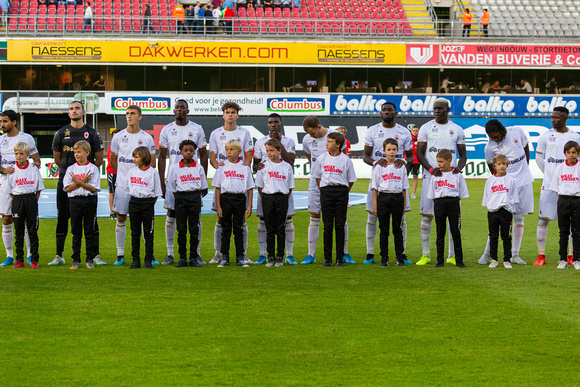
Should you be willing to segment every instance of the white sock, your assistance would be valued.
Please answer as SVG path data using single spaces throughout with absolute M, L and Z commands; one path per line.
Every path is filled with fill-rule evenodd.
M 421 227 L 422 254 L 424 256 L 430 256 L 430 237 L 432 226 L 432 222 L 433 216 L 428 216 L 424 215 L 422 216 Z
M 265 225 L 265 221 L 262 219 L 260 219 L 257 228 L 258 240 L 260 255 L 266 257 L 267 257 L 267 233 Z
M 568 255 L 573 255 L 573 243 L 572 234 L 570 234 L 569 238 Z
M 403 254 L 406 254 L 406 250 L 407 234 L 407 228 L 406 217 L 407 216 L 403 215 L 402 220 L 402 225 L 401 225 L 403 240 Z
M 453 257 L 455 256 L 455 252 L 453 239 L 451 233 L 449 223 L 447 223 L 447 230 L 449 242 L 448 253 L 448 258 Z
M 201 257 L 201 246 L 202 230 L 202 226 L 201 219 L 200 217 L 199 224 L 198 241 L 197 252 L 197 256 L 200 257 Z
M 27 226 L 25 229 L 24 239 L 27 251 L 27 255 L 25 256 L 31 256 L 31 246 L 30 239 Z
M 3 225 L 2 228 L 2 238 L 5 248 L 6 252 L 6 256 L 14 258 L 13 249 L 13 241 L 14 237 L 13 226 L 12 224 L 8 225 Z
M 167 216 L 166 218 L 165 229 L 167 252 L 168 257 L 169 256 L 174 256 L 174 246 L 176 227 L 176 218 Z
M 293 256 L 293 250 L 295 235 L 295 227 L 294 229 L 292 218 L 290 218 L 286 220 L 285 236 L 285 242 L 286 256 Z
M 344 250 L 344 254 L 348 254 L 348 237 L 349 231 L 348 224 L 349 223 L 345 222 L 345 233 Z
M 117 256 L 124 256 L 124 248 L 126 236 L 126 221 L 122 222 L 118 221 L 117 219 L 116 226 L 115 234 L 116 236 Z
M 243 242 L 244 254 L 248 254 L 245 252 L 247 251 L 248 243 L 248 229 L 247 224 L 244 219 L 243 230 Z
M 371 254 L 374 255 L 374 251 L 375 239 L 377 231 L 377 216 L 373 215 L 372 213 L 368 213 L 366 228 L 366 238 L 367 254 Z
M 310 217 L 310 221 L 308 229 L 308 254 L 314 257 L 315 255 L 316 247 L 319 236 L 319 230 L 320 218 L 316 218 Z
M 514 214 L 513 221 L 514 225 L 513 230 L 513 236 L 512 257 L 519 256 L 519 253 L 524 233 L 524 215 L 520 214 Z
M 214 247 L 216 254 L 216 255 L 221 253 L 221 249 L 222 229 L 221 224 L 216 223 L 214 230 Z
M 537 244 L 538 254 L 541 255 L 545 255 L 545 248 L 547 233 L 547 228 L 549 221 L 548 219 L 539 219 L 539 220 L 536 232 L 537 236 Z
M 489 257 L 490 255 L 490 238 L 488 233 L 485 249 L 483 254 Z

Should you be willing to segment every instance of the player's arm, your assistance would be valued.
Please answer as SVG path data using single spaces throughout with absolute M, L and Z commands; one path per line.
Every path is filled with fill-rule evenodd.
M 545 169 L 544 160 L 544 154 L 540 152 L 536 151 L 536 163 L 543 174 L 544 172 L 544 167 Z
M 112 169 L 116 172 L 118 172 L 118 159 L 117 154 L 116 154 L 112 151 L 111 150 L 110 161 L 110 165 Z M 56 163 L 56 159 L 55 157 L 55 161 Z
M 255 174 L 258 170 L 259 170 L 263 168 L 263 165 L 260 160 L 256 157 L 253 158 L 253 162 L 252 169 Z
M 215 169 L 218 169 L 219 167 L 218 163 L 217 162 L 217 154 L 211 151 L 210 152 L 210 162 L 211 166 Z
M 220 203 L 221 203 L 221 189 L 216 187 L 215 189 L 214 187 L 214 192 L 216 200 L 216 211 L 219 218 L 221 218 L 223 215 Z
M 33 154 L 32 153 L 31 157 L 33 161 L 33 164 L 38 168 L 42 167 L 41 166 L 41 160 L 39 154 L 39 152 L 37 152 Z
M 494 168 L 493 163 L 487 163 L 488 167 L 489 170 L 491 174 L 494 174 L 495 173 L 495 169 Z
M 374 161 L 372 158 L 372 154 L 373 148 L 370 146 L 366 145 L 364 146 L 363 155 L 363 161 L 367 164 L 371 166 L 374 166 Z
M 459 173 L 460 173 L 466 165 L 467 159 L 466 145 L 464 144 L 457 144 L 457 150 L 459 155 L 459 159 L 457 164 L 457 168 L 453 171 Z
M 152 168 L 156 168 L 156 155 L 154 151 L 152 154 L 151 152 L 151 161 L 150 165 Z
M 198 149 L 199 157 L 199 161 L 203 168 L 205 172 L 205 173 L 207 177 L 208 169 L 208 154 L 206 146 Z
M 163 196 L 164 198 L 165 196 L 166 187 L 165 180 L 165 170 L 166 166 L 167 148 L 160 146 L 159 150 L 159 154 L 158 171 L 160 179 L 160 185 L 162 190 Z
M 349 185 L 349 193 L 351 191 L 352 187 L 354 184 L 354 182 L 350 182 Z
M 58 151 L 53 150 L 53 155 L 54 161 L 60 169 L 61 165 L 61 159 L 62 153 Z
M 428 171 L 432 168 L 428 161 L 427 160 L 425 155 L 427 148 L 427 143 L 425 142 L 418 142 L 417 145 L 417 158 L 419 162 L 423 167 L 424 169 Z
M 248 150 L 249 151 L 244 152 L 244 165 L 249 166 L 251 165 L 252 161 L 252 149 Z
M 524 149 L 526 156 L 527 163 L 529 166 L 530 155 L 529 148 L 529 144 L 526 144 L 524 148 Z
M 246 217 L 250 217 L 252 213 L 253 197 L 253 188 L 247 191 L 248 205 L 246 212 Z
M 316 183 L 318 187 L 319 190 L 320 188 L 320 180 L 322 179 L 318 178 L 316 179 Z
M 378 195 L 377 190 L 373 188 L 372 190 L 373 196 L 373 207 L 372 214 L 376 216 L 378 215 Z
M 283 160 L 287 162 L 291 165 L 293 166 L 296 158 L 296 155 L 293 153 L 288 152 L 282 144 L 281 149 L 281 156 Z
M 312 163 L 311 158 L 311 154 L 309 154 L 305 152 L 305 155 L 309 163 Z
M 99 151 L 94 153 L 95 157 L 95 160 L 94 165 L 95 165 L 99 168 L 102 166 L 103 162 L 103 150 Z

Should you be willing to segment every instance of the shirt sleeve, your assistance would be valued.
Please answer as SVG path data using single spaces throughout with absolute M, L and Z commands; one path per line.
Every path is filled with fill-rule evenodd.
M 207 145 L 205 134 L 203 128 L 204 127 L 199 126 L 198 134 L 196 144 L 198 149 L 206 147 Z
M 487 207 L 487 201 L 488 191 L 490 190 L 491 178 L 488 178 L 485 184 L 483 193 L 482 202 L 481 206 Z M 510 192 L 512 188 L 510 185 Z
M 66 187 L 67 187 L 72 184 L 72 179 L 70 176 L 71 167 L 68 167 L 64 175 L 63 180 L 63 189 L 66 193 Z
M 91 141 L 91 147 L 94 153 L 96 153 L 104 150 L 104 145 L 101 137 L 97 130 L 93 130 L 92 132 Z
M 88 183 L 90 185 L 95 188 L 97 192 L 101 191 L 100 186 L 100 173 L 98 167 L 97 168 L 94 164 L 90 164 L 92 165 L 92 170 L 91 172 L 92 174 Z
M 377 190 L 377 192 L 379 188 L 380 176 L 380 169 L 383 168 L 379 165 L 378 165 L 374 168 L 373 168 L 371 176 L 371 189 Z
M 491 140 L 489 140 L 484 149 L 485 158 L 487 163 L 492 163 L 494 155 L 492 150 L 491 149 Z
M 456 144 L 465 144 L 466 140 L 465 138 L 465 134 L 463 129 L 457 126 L 458 136 L 457 135 L 457 140 Z
M 544 154 L 546 149 L 546 133 L 548 133 L 549 132 L 545 132 L 541 135 L 540 136 L 536 145 L 536 153 L 540 153 Z
M 349 158 L 348 157 L 347 164 L 347 178 L 349 182 L 349 183 L 353 183 L 357 181 L 356 173 L 355 172 L 353 163 L 351 159 Z
M 160 179 L 159 174 L 156 170 L 152 168 L 153 172 L 154 180 L 154 196 L 156 197 L 160 197 L 162 196 L 161 183 Z
M 459 178 L 459 197 L 461 198 L 465 198 L 469 197 L 469 193 L 467 187 L 465 179 L 462 174 L 458 174 Z
M 216 171 L 212 180 L 212 184 L 214 188 L 221 188 L 221 183 L 223 172 L 223 168 L 218 168 Z
M 405 151 L 411 150 L 413 148 L 413 144 L 411 134 L 409 133 L 405 138 L 404 140 L 403 147 Z
M 199 172 L 201 180 L 201 184 L 200 186 L 202 190 L 207 189 L 208 189 L 208 185 L 206 175 L 205 177 L 205 172 L 203 168 L 204 167 L 199 166 Z
M 427 133 L 428 129 L 427 129 L 426 125 L 422 125 L 420 129 L 418 134 L 417 141 L 420 142 L 427 142 Z
M 514 203 L 519 203 L 520 201 L 519 194 L 517 188 L 515 179 L 512 178 L 511 191 Z
M 312 170 L 311 174 L 313 178 L 318 179 L 322 178 L 321 177 L 321 171 L 320 167 L 321 161 L 319 157 L 318 162 L 317 162 L 312 165 Z
M 312 152 L 311 151 L 309 147 L 308 142 L 303 140 L 303 150 L 306 154 L 311 155 Z
M 32 155 L 39 153 L 36 147 L 36 144 L 33 137 L 31 136 L 27 136 L 27 143 L 29 144 L 30 150 L 29 154 Z
M 212 132 L 210 136 L 209 147 L 209 152 L 217 154 L 218 152 L 218 145 L 215 133 L 215 132 L 216 131 Z
M 53 138 L 52 149 L 54 151 L 58 152 L 62 152 L 61 132 L 60 130 L 56 132 Z
M 294 189 L 295 187 L 295 183 L 293 171 L 293 167 L 289 164 L 288 165 L 288 188 L 290 189 Z
M 168 176 L 166 183 L 166 192 L 168 191 L 175 192 L 176 183 L 177 175 L 176 177 L 177 172 L 176 171 L 180 168 L 176 165 L 171 171 Z
M 255 186 L 253 177 L 252 176 L 251 170 L 249 166 L 246 167 L 247 171 L 246 172 L 247 176 L 246 181 L 246 190 L 249 190 L 254 189 Z
M 147 146 L 149 150 L 152 155 L 155 155 L 156 151 L 154 140 L 152 135 L 146 134 L 150 137 L 148 137 L 148 142 L 149 142 L 148 146 Z
M 558 166 L 555 170 L 550 186 L 550 190 L 558 192 L 559 180 L 560 172 L 561 168 Z
M 402 188 L 404 189 L 408 189 L 409 187 L 409 183 L 408 176 L 406 172 L 406 168 L 404 167 L 399 169 L 405 170 L 403 171 L 402 172 L 403 179 L 402 184 Z
M 286 151 L 289 153 L 295 154 L 296 153 L 295 150 L 296 147 L 295 142 L 293 139 L 289 139 L 288 146 L 287 144 Z
M 45 189 L 43 182 L 43 180 L 40 172 L 38 168 L 34 167 L 33 167 L 37 176 L 36 192 L 41 191 Z
M 118 155 L 119 149 L 119 140 L 120 136 L 119 134 L 114 136 L 111 142 L 110 148 L 112 154 Z M 118 170 L 118 165 L 117 168 Z
M 374 141 L 373 141 L 371 128 L 368 128 L 365 134 L 364 143 L 365 146 L 368 146 L 373 147 L 374 145 Z
M 252 136 L 248 130 L 246 130 L 244 142 L 243 147 L 245 152 L 252 150 L 254 147 Z
M 262 151 L 261 140 L 257 140 L 255 145 L 256 145 L 254 149 L 254 153 L 253 157 L 258 159 L 260 162 L 262 159 Z
M 427 197 L 430 199 L 435 199 L 435 187 L 437 183 L 437 180 L 434 176 L 433 178 L 431 178 L 430 184 L 428 188 Z
M 259 188 L 263 188 L 264 186 L 263 173 L 264 175 L 265 168 L 263 168 L 256 173 L 255 185 Z

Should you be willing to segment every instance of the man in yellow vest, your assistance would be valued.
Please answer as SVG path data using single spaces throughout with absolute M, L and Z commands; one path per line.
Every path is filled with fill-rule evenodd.
M 463 20 L 463 24 L 462 37 L 466 37 L 465 36 L 469 37 L 471 35 L 470 34 L 472 15 L 469 8 L 466 8 L 465 12 L 459 17 Z
M 488 32 L 489 18 L 489 14 L 487 9 L 483 9 L 483 14 L 481 18 L 481 24 L 483 28 L 484 37 L 488 38 Z

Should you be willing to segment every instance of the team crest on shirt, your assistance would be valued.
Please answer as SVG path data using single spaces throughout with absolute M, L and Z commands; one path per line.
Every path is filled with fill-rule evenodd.
M 454 131 L 453 130 L 449 130 L 449 135 L 452 136 L 454 135 Z
M 122 143 L 128 143 L 129 140 L 127 136 L 124 136 L 121 140 Z
M 438 149 L 435 147 L 430 147 L 429 150 L 429 152 L 433 152 L 434 153 L 438 152 Z
M 400 138 L 400 136 L 396 135 L 395 135 L 394 139 L 398 142 Z
M 432 133 L 438 133 L 438 129 L 439 128 L 435 127 L 432 129 Z
M 66 129 L 64 135 L 65 136 L 70 136 L 70 130 L 68 129 Z
M 224 133 L 223 132 L 220 136 L 220 141 L 225 141 L 226 139 L 226 137 Z
M 141 146 L 143 146 L 143 140 L 141 139 L 138 140 L 138 145 Z
M 553 134 L 551 134 L 548 139 L 549 142 L 556 142 L 557 140 L 555 135 Z
M 519 140 L 516 138 L 513 139 L 514 144 L 518 145 L 519 144 Z
M 84 138 L 87 139 L 89 138 L 89 133 L 87 132 L 84 133 Z
M 504 147 L 505 146 L 501 143 L 498 143 L 497 146 L 498 149 L 503 149 Z
M 384 133 L 383 131 L 379 131 L 378 136 L 378 138 L 384 138 Z
M 177 131 L 174 127 L 174 129 L 172 129 L 171 134 L 173 136 L 177 135 Z
M 194 135 L 193 136 L 193 132 L 189 132 L 188 135 L 189 139 L 192 139 Z

